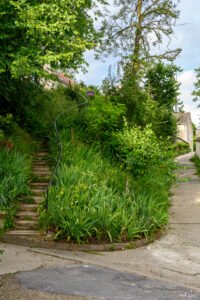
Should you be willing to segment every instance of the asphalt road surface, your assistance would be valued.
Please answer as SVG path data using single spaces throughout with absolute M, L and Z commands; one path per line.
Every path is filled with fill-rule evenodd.
M 23 288 L 44 292 L 74 296 L 79 296 L 88 297 L 85 299 L 90 299 L 90 297 L 105 300 L 141 300 L 145 299 L 152 300 L 177 300 L 179 299 L 184 300 L 188 299 L 195 300 L 200 300 L 200 292 L 167 283 L 160 281 L 128 273 L 116 271 L 112 269 L 99 267 L 92 265 L 73 264 L 68 266 L 62 267 L 62 266 L 47 268 L 41 268 L 33 271 L 17 273 L 16 276 Z

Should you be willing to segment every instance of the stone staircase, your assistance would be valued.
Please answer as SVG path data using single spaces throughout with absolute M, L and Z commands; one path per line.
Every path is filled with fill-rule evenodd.
M 15 227 L 13 230 L 9 231 L 5 234 L 3 239 L 7 242 L 12 240 L 16 238 L 25 237 L 39 237 L 40 235 L 39 229 L 38 210 L 41 204 L 44 200 L 44 192 L 49 182 L 51 174 L 48 164 L 47 159 L 48 155 L 47 148 L 43 145 L 41 145 L 35 154 L 33 162 L 32 171 L 33 176 L 31 182 L 29 183 L 30 191 L 31 191 L 30 195 L 21 195 L 18 202 L 18 209 L 17 213 L 15 217 Z

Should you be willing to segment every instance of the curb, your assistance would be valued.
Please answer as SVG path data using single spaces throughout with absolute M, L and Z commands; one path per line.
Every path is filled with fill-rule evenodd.
M 122 243 L 100 244 L 86 244 L 80 245 L 69 243 L 60 242 L 49 240 L 45 240 L 45 238 L 40 237 L 40 238 L 21 236 L 22 237 L 15 236 L 17 237 L 9 237 L 9 235 L 6 235 L 1 238 L 0 241 L 6 243 L 35 248 L 40 248 L 60 250 L 77 251 L 112 251 L 120 251 L 124 250 L 133 249 L 145 246 L 160 238 L 163 234 L 163 231 L 158 231 L 154 236 L 153 238 L 148 238 L 140 239 L 133 241 Z

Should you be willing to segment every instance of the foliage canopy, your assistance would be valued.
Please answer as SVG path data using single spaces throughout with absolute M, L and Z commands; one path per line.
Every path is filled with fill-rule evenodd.
M 152 52 L 157 45 L 161 45 L 163 41 L 163 37 L 170 37 L 173 32 L 173 28 L 179 16 L 179 12 L 176 3 L 171 0 L 149 0 L 145 1 L 141 0 L 131 0 L 126 1 L 122 0 L 115 0 L 114 3 L 118 10 L 113 12 L 115 13 L 109 12 L 105 15 L 102 28 L 103 36 L 100 49 L 109 54 L 113 53 L 122 55 L 122 56 L 130 59 L 133 63 L 133 68 L 135 72 L 139 69 L 142 62 L 151 60 L 157 58 L 173 61 L 176 56 L 180 53 L 181 49 L 167 50 L 161 54 L 157 54 Z
M 93 5 L 93 0 L 41 0 L 20 0 L 16 1 L 10 0 L 0 0 L 0 26 L 2 30 L 0 37 L 0 73 L 10 72 L 15 77 L 21 77 L 33 74 L 38 74 L 45 63 L 50 64 L 55 67 L 63 68 L 68 67 L 76 68 L 84 61 L 83 57 L 83 53 L 86 49 L 90 49 L 94 45 L 95 34 L 92 17 L 88 13 Z

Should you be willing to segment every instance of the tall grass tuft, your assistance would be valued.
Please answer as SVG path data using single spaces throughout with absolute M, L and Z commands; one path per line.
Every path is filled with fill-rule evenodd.
M 28 158 L 24 155 L 14 150 L 13 151 L 9 151 L 1 147 L 0 152 L 0 205 L 8 206 L 16 197 L 16 196 L 27 192 L 27 182 L 29 177 L 30 171 L 30 164 Z

